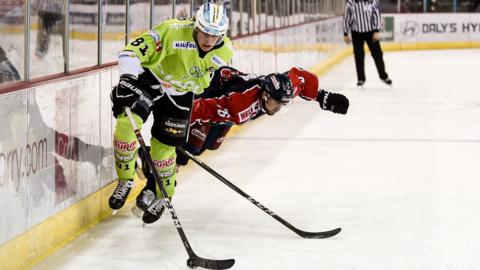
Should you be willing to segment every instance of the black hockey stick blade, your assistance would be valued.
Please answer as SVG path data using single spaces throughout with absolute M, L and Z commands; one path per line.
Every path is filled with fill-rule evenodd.
M 339 228 L 332 230 L 320 232 L 307 232 L 299 229 L 292 225 L 256 200 L 239 188 L 225 178 L 206 164 L 197 158 L 187 151 L 180 147 L 176 149 L 179 151 L 215 177 L 236 192 L 266 213 L 291 230 L 301 237 L 304 238 L 317 239 L 328 238 L 336 235 L 341 232 L 341 228 Z
M 194 257 L 190 257 L 187 261 L 187 266 L 193 269 L 194 268 L 199 267 L 207 269 L 228 269 L 230 268 L 234 265 L 235 261 L 234 259 L 218 260 L 207 259 L 196 256 Z
M 341 228 L 337 228 L 332 230 L 320 232 L 308 232 L 299 230 L 295 232 L 298 234 L 298 235 L 304 238 L 313 239 L 317 239 L 328 238 L 336 235 L 341 232 Z

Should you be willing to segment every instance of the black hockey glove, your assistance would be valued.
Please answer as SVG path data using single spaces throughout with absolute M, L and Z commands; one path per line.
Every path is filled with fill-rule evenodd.
M 334 112 L 334 113 L 345 114 L 347 113 L 349 105 L 349 101 L 348 98 L 341 94 L 334 93 L 328 92 L 324 90 L 320 90 L 317 96 L 317 101 L 319 102 L 320 106 L 323 110 L 328 110 Z
M 113 105 L 112 109 L 114 117 L 116 117 L 122 113 L 124 107 L 130 107 L 132 112 L 133 112 L 140 116 L 145 123 L 150 113 L 151 109 L 153 105 L 153 101 L 150 95 L 145 91 L 141 85 L 133 76 L 125 74 L 121 76 L 118 85 L 114 87 L 111 93 L 111 98 Z

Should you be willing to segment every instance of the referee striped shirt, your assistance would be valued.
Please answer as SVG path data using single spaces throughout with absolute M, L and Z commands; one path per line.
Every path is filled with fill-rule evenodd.
M 346 0 L 345 11 L 343 19 L 343 27 L 344 35 L 347 35 L 351 31 L 362 33 L 374 31 L 379 31 L 381 27 L 378 0 Z

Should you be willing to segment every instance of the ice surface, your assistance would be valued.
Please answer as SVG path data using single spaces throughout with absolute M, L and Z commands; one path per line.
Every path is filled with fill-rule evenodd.
M 201 156 L 202 160 L 263 204 L 300 229 L 315 231 L 343 227 L 343 232 L 330 239 L 301 239 L 290 231 L 194 164 L 181 170 L 173 204 L 193 248 L 199 256 L 219 259 L 236 258 L 234 269 L 330 269 L 369 270 L 480 269 L 480 169 L 478 165 L 480 158 L 480 50 L 443 50 L 439 51 L 385 52 L 386 69 L 393 81 L 393 88 L 379 81 L 371 56 L 367 55 L 367 81 L 363 88 L 357 87 L 353 58 L 346 59 L 321 79 L 321 88 L 348 95 L 351 105 L 348 115 L 343 116 L 321 111 L 317 103 L 297 100 L 287 113 L 271 117 L 265 116 L 228 139 L 220 150 Z M 111 216 L 56 253 L 37 265 L 34 269 L 186 269 L 187 255 L 169 216 L 164 214 L 159 222 L 143 228 L 126 205 L 116 216 Z

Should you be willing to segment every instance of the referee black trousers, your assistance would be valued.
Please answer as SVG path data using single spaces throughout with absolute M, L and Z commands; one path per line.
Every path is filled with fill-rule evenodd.
M 374 32 L 368 32 L 362 33 L 351 31 L 355 62 L 356 64 L 357 77 L 358 81 L 366 81 L 364 63 L 365 54 L 364 47 L 364 43 L 366 42 L 373 57 L 380 79 L 387 79 L 388 75 L 385 70 L 385 65 L 383 59 L 383 53 L 379 41 L 373 41 L 372 37 L 373 37 Z

